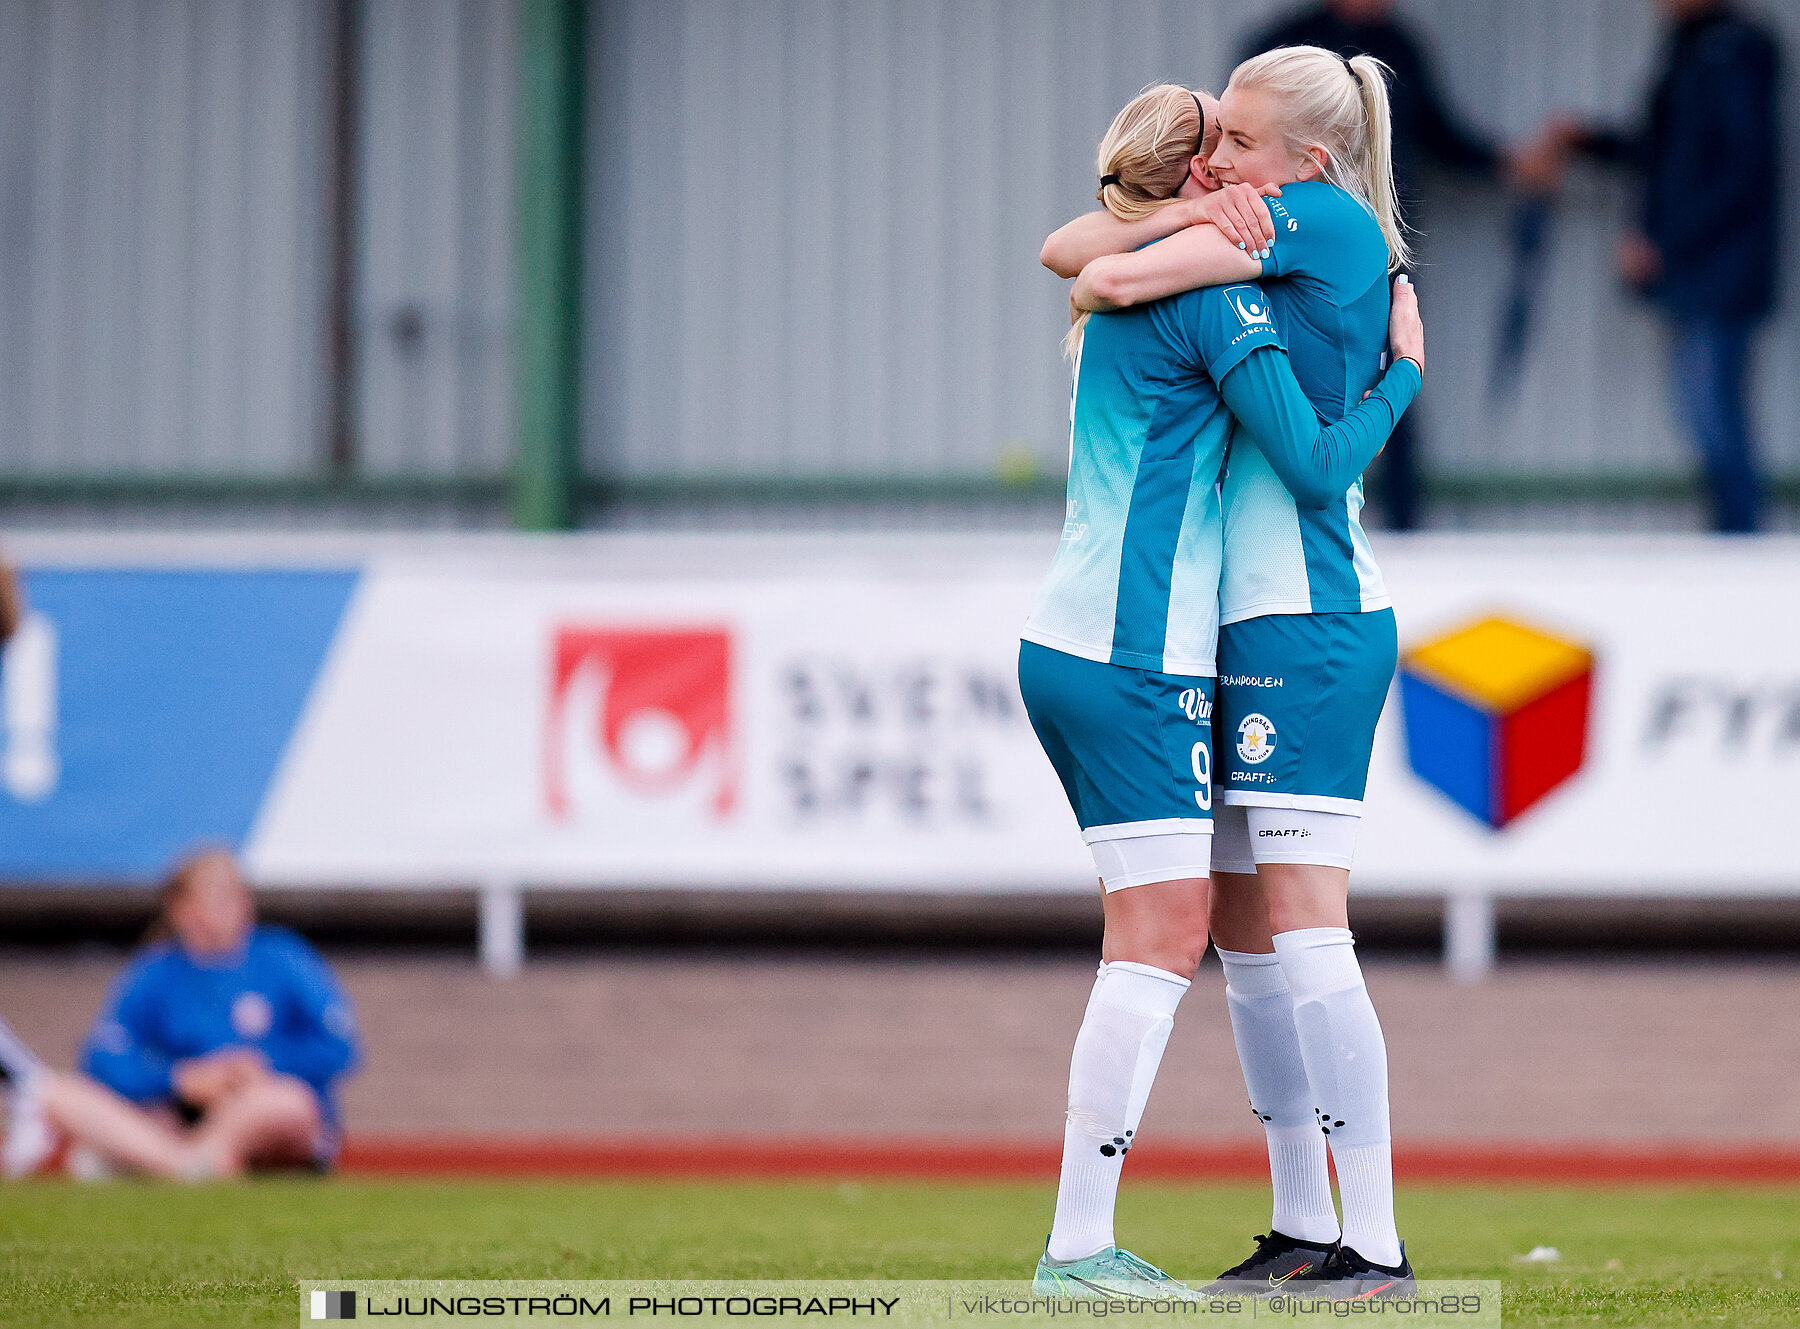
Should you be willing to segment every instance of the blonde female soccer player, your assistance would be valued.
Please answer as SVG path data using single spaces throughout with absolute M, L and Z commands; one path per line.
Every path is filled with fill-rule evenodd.
M 1240 430 L 1225 474 L 1217 732 L 1220 801 L 1209 924 L 1226 972 L 1229 1010 L 1252 1105 L 1267 1134 L 1274 1194 L 1273 1229 L 1221 1283 L 1263 1286 L 1292 1279 L 1332 1281 L 1339 1296 L 1396 1295 L 1413 1281 L 1394 1223 L 1385 1041 L 1360 972 L 1347 922 L 1348 883 L 1374 731 L 1396 663 L 1391 604 L 1361 527 L 1360 465 L 1299 467 Z M 1408 258 L 1393 185 L 1384 65 L 1299 46 L 1266 53 L 1238 66 L 1220 103 L 1221 138 L 1208 163 L 1220 182 L 1281 191 L 1269 200 L 1275 239 L 1261 251 L 1231 241 L 1214 225 L 1194 225 L 1140 251 L 1146 229 L 1097 212 L 1068 225 L 1045 245 L 1045 260 L 1062 272 L 1080 266 L 1072 300 L 1083 310 L 1123 310 L 1204 285 L 1271 278 L 1264 287 L 1299 380 L 1325 419 L 1341 417 L 1380 379 L 1389 318 L 1388 274 Z M 1336 1163 L 1344 1209 L 1341 1229 L 1328 1185 L 1327 1144 Z
M 1066 1295 L 1181 1295 L 1186 1291 L 1161 1271 L 1116 1246 L 1112 1233 L 1115 1193 L 1176 1012 L 1206 945 L 1214 779 L 1212 725 L 1222 524 L 1218 484 L 1234 419 L 1287 464 L 1358 465 L 1371 458 L 1420 384 L 1416 365 L 1404 362 L 1340 422 L 1324 430 L 1291 371 L 1262 289 L 1248 282 L 1095 315 L 1078 328 L 1067 515 L 1059 548 L 1022 635 L 1019 680 L 1033 726 L 1067 793 L 1101 876 L 1106 924 L 1101 965 L 1072 1055 L 1062 1169 L 1053 1227 L 1035 1279 L 1039 1290 Z M 1100 198 L 1124 223 L 1173 199 L 1196 200 L 1210 189 L 1203 145 L 1210 137 L 1206 104 L 1188 89 L 1165 85 L 1148 89 L 1119 113 L 1100 148 Z

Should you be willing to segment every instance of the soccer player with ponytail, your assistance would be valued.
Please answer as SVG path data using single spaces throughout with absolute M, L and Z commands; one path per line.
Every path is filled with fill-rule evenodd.
M 1360 524 L 1362 457 L 1341 465 L 1300 465 L 1242 426 L 1232 443 L 1222 491 L 1225 527 L 1215 728 L 1220 796 L 1208 921 L 1226 973 L 1229 1010 L 1252 1105 L 1267 1134 L 1274 1193 L 1273 1230 L 1215 1288 L 1325 1281 L 1341 1296 L 1395 1295 L 1412 1287 L 1412 1274 L 1394 1225 L 1386 1047 L 1346 926 L 1348 883 L 1373 737 L 1398 654 L 1391 605 Z M 1197 224 L 1145 249 L 1124 224 L 1093 213 L 1050 237 L 1046 258 L 1088 257 L 1071 297 L 1082 310 L 1119 310 L 1195 288 L 1262 278 L 1297 377 L 1323 419 L 1342 418 L 1381 377 L 1390 314 L 1389 274 L 1409 258 L 1393 185 L 1385 67 L 1377 60 L 1300 46 L 1267 52 L 1237 67 L 1221 100 L 1221 137 L 1207 164 L 1220 183 L 1281 191 L 1268 199 L 1274 239 L 1262 252 L 1228 239 L 1217 225 Z M 1336 1161 L 1344 1212 L 1341 1228 L 1331 1194 L 1326 1150 Z M 1394 300 L 1413 300 L 1402 278 Z
M 1198 289 L 1086 319 L 1071 335 L 1075 372 L 1067 514 L 1061 543 L 1022 635 L 1019 681 L 1032 724 L 1067 793 L 1101 877 L 1105 916 L 1103 959 L 1072 1054 L 1061 1178 L 1052 1229 L 1034 1286 L 1050 1295 L 1184 1297 L 1193 1293 L 1113 1241 L 1113 1211 L 1119 1180 L 1180 1002 L 1207 946 L 1214 773 L 1212 718 L 1223 529 L 1219 484 L 1231 431 L 1238 426 L 1289 469 L 1358 472 L 1376 452 L 1421 384 L 1417 363 L 1404 360 L 1325 428 L 1296 378 L 1262 289 L 1248 282 L 1226 289 Z M 1101 146 L 1100 195 L 1111 223 L 1145 239 L 1163 212 L 1198 206 L 1215 190 L 1202 149 L 1214 136 L 1205 100 L 1185 88 L 1160 84 L 1121 110 Z M 1422 334 L 1411 302 L 1400 303 L 1393 335 L 1422 358 Z M 1219 204 L 1226 211 L 1255 203 L 1254 185 Z

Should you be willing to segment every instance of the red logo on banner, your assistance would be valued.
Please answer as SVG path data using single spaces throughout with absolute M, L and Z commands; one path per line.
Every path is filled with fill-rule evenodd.
M 555 634 L 545 750 L 545 789 L 549 811 L 560 820 L 569 816 L 569 710 L 581 679 L 592 678 L 599 689 L 591 733 L 595 752 L 625 787 L 642 796 L 666 797 L 694 782 L 709 754 L 715 786 L 710 799 L 714 815 L 722 819 L 736 806 L 737 780 L 731 709 L 732 646 L 729 633 L 723 629 L 653 630 L 564 627 Z

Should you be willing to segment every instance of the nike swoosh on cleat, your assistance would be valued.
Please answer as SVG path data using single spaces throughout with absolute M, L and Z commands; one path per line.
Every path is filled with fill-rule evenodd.
M 1278 1286 L 1300 1274 L 1311 1270 L 1314 1266 L 1309 1263 L 1293 1270 L 1286 1274 L 1278 1277 L 1272 1275 L 1267 1278 L 1270 1286 Z
M 1123 1295 L 1118 1291 L 1071 1274 L 1061 1275 L 1072 1282 L 1076 1283 L 1100 1293 L 1104 1296 L 1110 1298 Z
M 1365 1299 L 1377 1295 L 1381 1292 L 1394 1286 L 1398 1280 L 1390 1280 L 1390 1281 L 1370 1290 L 1357 1294 L 1351 1299 Z

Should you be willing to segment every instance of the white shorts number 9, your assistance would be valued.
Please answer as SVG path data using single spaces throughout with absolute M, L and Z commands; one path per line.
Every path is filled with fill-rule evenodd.
M 1195 798 L 1199 808 L 1204 811 L 1210 811 L 1212 806 L 1210 761 L 1210 753 L 1206 742 L 1202 740 L 1194 743 L 1190 757 L 1193 774 L 1200 787 L 1195 793 Z

